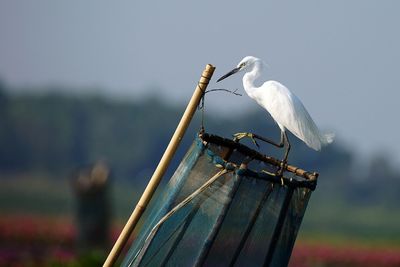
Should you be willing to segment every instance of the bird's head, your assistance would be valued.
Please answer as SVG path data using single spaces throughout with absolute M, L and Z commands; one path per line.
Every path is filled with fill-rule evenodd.
M 218 82 L 236 73 L 247 70 L 251 70 L 256 64 L 260 64 L 262 67 L 262 60 L 258 58 L 251 56 L 246 56 L 240 61 L 236 68 L 235 68 L 217 80 L 217 82 Z

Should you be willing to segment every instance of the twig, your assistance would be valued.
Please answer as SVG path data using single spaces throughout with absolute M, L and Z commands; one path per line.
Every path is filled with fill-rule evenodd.
M 208 90 L 204 93 L 207 93 L 217 91 L 224 91 L 238 96 L 242 96 L 242 94 L 238 93 L 237 94 L 238 89 L 236 89 L 233 91 L 227 89 L 221 88 L 213 88 L 215 89 Z
M 207 90 L 203 93 L 203 95 L 201 101 L 198 107 L 199 111 L 200 110 L 204 108 L 205 96 L 205 94 L 208 93 L 218 91 L 222 91 L 227 92 L 233 94 L 237 96 L 242 96 L 242 94 L 238 93 L 237 94 L 238 89 L 235 89 L 234 91 L 222 88 L 213 88 L 215 89 Z

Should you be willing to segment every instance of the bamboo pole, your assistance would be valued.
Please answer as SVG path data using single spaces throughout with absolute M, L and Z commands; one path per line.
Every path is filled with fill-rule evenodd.
M 110 267 L 114 265 L 128 239 L 146 208 L 159 184 L 172 158 L 175 153 L 180 142 L 195 112 L 203 94 L 205 91 L 215 69 L 212 65 L 208 64 L 205 68 L 201 76 L 200 80 L 178 125 L 156 169 L 139 201 L 123 229 L 112 249 L 103 265 L 105 267 Z

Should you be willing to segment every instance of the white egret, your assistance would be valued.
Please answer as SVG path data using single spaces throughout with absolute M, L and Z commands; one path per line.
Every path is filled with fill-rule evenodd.
M 243 79 L 243 86 L 249 97 L 253 99 L 261 106 L 268 111 L 281 130 L 281 140 L 279 144 L 265 138 L 249 133 L 241 133 L 234 135 L 238 140 L 246 136 L 252 138 L 255 143 L 254 137 L 260 139 L 281 148 L 286 144 L 286 150 L 284 158 L 282 162 L 284 165 L 287 161 L 287 157 L 290 149 L 290 144 L 286 133 L 286 129 L 288 130 L 314 150 L 319 151 L 322 146 L 333 142 L 334 134 L 325 134 L 321 133 L 299 98 L 295 95 L 279 82 L 271 80 L 264 83 L 258 88 L 255 84 L 256 80 L 260 77 L 265 63 L 258 58 L 251 56 L 247 56 L 241 60 L 237 67 L 217 80 L 218 82 L 236 73 L 245 72 Z

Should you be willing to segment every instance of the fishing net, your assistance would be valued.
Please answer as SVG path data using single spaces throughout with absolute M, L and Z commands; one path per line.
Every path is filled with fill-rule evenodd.
M 316 175 L 293 167 L 287 167 L 284 177 L 278 177 L 273 175 L 279 162 L 231 140 L 207 134 L 199 134 L 192 145 L 163 192 L 153 204 L 139 229 L 139 233 L 123 261 L 123 266 L 284 266 L 288 264 L 292 249 L 310 196 L 316 185 Z

